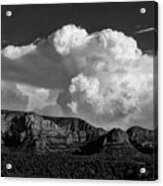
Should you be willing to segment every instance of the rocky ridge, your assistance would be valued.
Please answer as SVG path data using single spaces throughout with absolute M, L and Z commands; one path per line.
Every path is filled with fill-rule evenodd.
M 66 148 L 69 146 L 76 144 L 81 144 L 92 140 L 105 133 L 105 131 L 101 128 L 96 128 L 90 125 L 83 120 L 75 118 L 63 118 L 55 117 L 41 116 L 35 113 L 31 112 L 25 112 L 7 111 L 3 110 L 1 113 L 1 127 L 2 145 L 10 147 L 21 147 L 25 149 L 29 147 L 35 147 L 36 149 L 47 150 L 59 148 Z
M 92 154 L 100 152 L 113 146 L 124 146 L 131 150 L 136 149 L 143 153 L 153 153 L 155 149 L 157 152 L 157 130 L 151 130 L 135 126 L 130 128 L 126 131 L 118 128 L 115 128 L 109 131 L 106 131 L 101 128 L 97 128 L 92 126 L 85 121 L 81 119 L 75 118 L 64 118 L 58 117 L 42 116 L 32 112 L 23 112 L 11 111 L 1 110 L 1 126 L 2 146 L 7 147 L 11 147 L 23 149 L 33 148 L 42 152 L 45 151 L 52 151 L 58 149 L 76 149 L 74 154 Z

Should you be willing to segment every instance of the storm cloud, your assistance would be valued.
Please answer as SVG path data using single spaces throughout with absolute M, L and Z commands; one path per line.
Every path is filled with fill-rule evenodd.
M 128 36 L 121 32 L 110 29 L 105 29 L 99 32 L 89 34 L 85 29 L 74 25 L 66 25 L 52 34 L 48 38 L 26 46 L 8 46 L 2 50 L 2 78 L 8 81 L 12 81 L 18 83 L 45 89 L 49 91 L 53 89 L 57 89 L 57 99 L 54 95 L 58 107 L 63 109 L 64 115 L 81 117 L 97 125 L 117 125 L 123 128 L 123 123 L 130 126 L 130 122 L 136 122 L 138 116 L 139 123 L 144 122 L 146 115 L 151 114 L 153 117 L 152 109 L 145 110 L 143 109 L 150 105 L 153 107 L 153 56 L 144 53 L 138 48 L 137 43 L 132 37 Z M 45 113 L 52 107 L 48 106 L 44 109 Z

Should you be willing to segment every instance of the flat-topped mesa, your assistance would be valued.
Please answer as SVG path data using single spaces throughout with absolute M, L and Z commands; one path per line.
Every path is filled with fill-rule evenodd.
M 100 152 L 103 148 L 109 152 L 115 147 L 127 148 L 131 148 L 131 146 L 143 153 L 153 153 L 153 151 L 157 152 L 157 142 L 154 140 L 157 136 L 157 130 L 154 131 L 140 127 L 135 126 L 130 128 L 126 131 L 119 129 L 115 128 L 107 132 L 101 128 L 97 128 L 89 124 L 85 121 L 81 119 L 75 118 L 64 118 L 58 117 L 42 116 L 33 112 L 27 112 L 11 111 L 1 110 L 1 125 L 2 147 L 12 147 L 24 149 L 33 148 L 37 150 L 45 151 L 49 151 L 57 149 L 76 148 L 78 149 L 80 154 L 91 154 Z
M 57 147 L 64 148 L 79 143 L 84 143 L 94 139 L 106 132 L 103 129 L 94 127 L 89 124 L 83 120 L 76 118 L 60 118 L 44 116 L 41 116 L 33 112 L 29 112 L 7 111 L 2 111 L 1 118 L 1 122 L 2 128 L 1 126 L 2 136 L 2 144 L 5 146 L 20 147 L 24 148 L 31 147 L 35 147 L 38 149 L 52 149 Z

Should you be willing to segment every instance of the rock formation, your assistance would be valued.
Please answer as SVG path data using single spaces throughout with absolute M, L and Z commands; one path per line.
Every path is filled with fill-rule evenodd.
M 58 148 L 65 148 L 72 145 L 79 144 L 87 142 L 96 138 L 106 132 L 100 128 L 96 128 L 90 125 L 83 120 L 75 118 L 61 118 L 42 116 L 32 112 L 23 112 L 5 111 L 1 111 L 1 124 L 2 142 L 5 146 L 12 147 L 21 147 L 25 149 L 29 147 L 33 147 L 37 149 L 46 150 L 50 150 Z
M 129 137 L 129 139 L 132 145 L 133 145 L 140 151 L 146 153 L 152 153 L 156 145 L 157 141 L 155 139 L 155 134 L 158 134 L 152 130 L 145 129 L 137 126 L 134 126 L 127 130 L 127 133 Z
M 117 129 L 115 128 L 103 135 L 94 140 L 79 148 L 75 151 L 75 154 L 84 154 L 88 155 L 89 154 L 93 154 L 101 152 L 106 152 L 111 155 L 113 153 L 112 151 L 116 150 L 116 152 L 119 148 L 121 154 L 121 152 L 123 148 L 125 154 L 131 154 L 139 152 L 153 154 L 155 149 L 155 153 L 157 153 L 157 141 L 158 140 L 154 141 L 154 136 L 155 132 L 151 130 L 140 128 L 142 127 L 131 127 L 131 128 L 126 131 L 128 132 L 121 130 L 123 129 Z
M 30 149 L 32 148 L 37 151 L 52 151 L 64 149 L 76 149 L 75 152 L 77 154 L 92 154 L 100 152 L 104 149 L 109 152 L 111 147 L 115 146 L 119 146 L 127 148 L 129 148 L 132 152 L 133 148 L 143 153 L 150 153 L 157 152 L 157 130 L 154 131 L 135 126 L 125 131 L 115 128 L 107 132 L 101 128 L 97 128 L 92 126 L 85 121 L 81 119 L 75 118 L 71 118 L 43 116 L 32 112 L 25 112 L 9 111 L 3 110 L 1 113 L 1 125 L 2 147 L 8 147 L 17 148 L 23 150 Z
M 128 136 L 125 131 L 122 131 L 124 130 L 117 128 L 119 129 L 114 128 L 116 129 L 113 129 L 106 134 L 104 140 L 103 145 L 110 144 L 116 144 L 129 143 Z

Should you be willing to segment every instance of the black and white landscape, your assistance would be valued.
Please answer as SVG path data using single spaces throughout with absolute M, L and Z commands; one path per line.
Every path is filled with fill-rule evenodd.
M 1 156 L 2 160 L 1 167 L 1 175 L 5 177 L 31 177 L 85 179 L 142 180 L 156 180 L 158 176 L 158 138 L 157 109 L 157 3 L 151 2 L 116 3 L 61 4 L 45 5 L 18 5 L 2 6 L 2 36 L 1 65 L 2 69 L 1 92 Z M 10 170 L 6 168 L 6 164 L 11 164 Z M 11 12 L 6 14 L 7 10 Z

